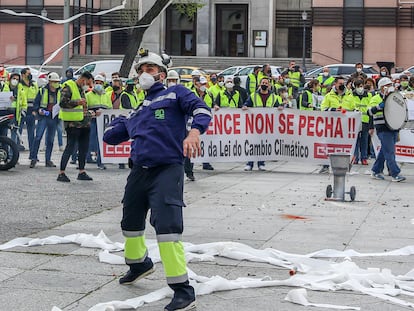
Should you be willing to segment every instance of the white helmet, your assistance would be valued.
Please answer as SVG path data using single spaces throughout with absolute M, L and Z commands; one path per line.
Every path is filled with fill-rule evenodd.
M 140 68 L 143 64 L 153 64 L 157 65 L 161 68 L 162 68 L 166 71 L 171 62 L 171 60 L 168 56 L 168 58 L 163 58 L 157 54 L 148 51 L 141 48 L 139 51 L 140 58 L 136 66 L 135 65 L 135 70 L 138 72 Z
M 96 81 L 100 81 L 105 82 L 105 78 L 101 75 L 99 75 L 99 74 L 95 76 L 94 80 Z
M 191 76 L 201 76 L 202 75 L 200 71 L 198 70 L 194 70 L 191 72 Z
M 61 79 L 60 79 L 59 75 L 55 72 L 50 72 L 47 77 L 48 81 L 51 82 L 60 82 Z
M 387 77 L 384 77 L 380 79 L 378 83 L 378 89 L 380 89 L 384 86 L 386 85 L 393 84 L 392 80 L 391 79 Z
M 178 73 L 174 70 L 169 70 L 167 75 L 166 80 L 176 80 L 180 79 L 180 77 Z

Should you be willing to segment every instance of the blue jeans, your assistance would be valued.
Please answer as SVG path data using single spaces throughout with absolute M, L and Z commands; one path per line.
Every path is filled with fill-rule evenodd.
M 98 166 L 101 166 L 102 163 L 100 154 L 98 137 L 97 128 L 97 122 L 95 118 L 94 117 L 91 121 L 90 129 L 89 148 L 88 146 L 87 161 L 88 161 L 92 160 L 91 155 L 92 152 L 96 152 L 97 156 L 97 157 L 96 161 Z
M 33 146 L 35 129 L 35 118 L 33 114 L 32 113 L 32 109 L 29 108 L 26 116 L 21 118 L 20 126 L 19 129 L 19 133 L 22 134 L 24 123 L 26 123 L 27 134 L 28 136 L 29 149 L 31 150 Z
M 52 119 L 47 116 L 40 116 L 36 128 L 36 134 L 33 145 L 33 148 L 30 148 L 30 154 L 29 158 L 32 160 L 37 160 L 37 157 L 40 144 L 45 131 L 47 128 L 46 135 L 46 151 L 45 155 L 46 161 L 50 161 L 53 148 L 54 140 L 55 135 L 57 126 L 59 119 L 58 118 Z
M 257 164 L 258 167 L 263 166 L 265 165 L 265 161 L 258 161 Z M 254 164 L 254 163 L 253 161 L 249 161 L 248 163 L 247 161 L 247 165 L 248 165 L 253 168 Z
M 365 160 L 368 159 L 368 140 L 369 124 L 367 123 L 362 123 L 362 130 L 359 132 L 358 137 L 356 144 L 354 153 L 355 159 L 357 162 L 361 160 Z
M 380 151 L 372 168 L 372 170 L 375 174 L 382 173 L 384 168 L 384 163 L 386 160 L 387 165 L 392 177 L 395 177 L 399 175 L 400 169 L 397 164 L 395 158 L 395 145 L 397 141 L 398 131 L 382 131 L 380 132 L 376 132 L 381 142 L 381 147 Z
M 58 119 L 56 131 L 57 131 L 57 135 L 58 143 L 59 147 L 62 147 L 63 145 L 63 121 L 59 119 Z

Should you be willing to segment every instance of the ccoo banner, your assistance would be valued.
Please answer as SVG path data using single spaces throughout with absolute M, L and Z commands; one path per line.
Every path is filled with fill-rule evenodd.
M 246 111 L 239 109 L 223 109 L 213 112 L 213 117 L 207 130 L 201 137 L 202 156 L 193 160 L 197 162 L 233 162 L 267 160 L 310 161 L 316 163 L 329 163 L 329 153 L 345 152 L 352 155 L 361 125 L 360 113 L 354 112 L 333 112 L 303 111 L 292 109 L 279 110 L 266 108 L 252 108 Z M 116 116 L 129 114 L 127 110 L 105 110 L 97 120 L 102 163 L 127 163 L 131 146 L 131 141 L 115 146 L 111 146 L 102 141 L 103 131 Z

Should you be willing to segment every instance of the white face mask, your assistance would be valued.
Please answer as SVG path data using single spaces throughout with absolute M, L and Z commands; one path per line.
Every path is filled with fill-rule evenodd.
M 136 89 L 141 89 L 141 87 L 139 83 L 138 83 L 135 85 Z
M 329 72 L 323 72 L 323 76 L 327 77 L 329 74 Z
M 386 91 L 387 93 L 391 93 L 395 91 L 395 88 L 393 86 L 389 86 L 391 87 L 388 87 Z
M 12 79 L 10 83 L 11 83 L 12 86 L 17 86 L 19 82 L 18 80 L 14 79 Z
M 358 95 L 362 95 L 364 92 L 364 88 L 362 87 L 358 87 L 357 89 L 356 87 L 356 92 Z
M 205 92 L 207 88 L 205 87 L 207 86 L 200 86 L 200 88 L 199 88 L 201 92 Z
M 100 94 L 103 93 L 104 90 L 103 85 L 99 84 L 95 84 L 94 86 L 94 90 L 98 93 Z
M 141 87 L 143 90 L 147 90 L 151 88 L 155 83 L 155 79 L 154 78 L 151 74 L 144 72 L 139 76 L 139 85 L 140 83 Z
M 85 92 L 88 91 L 89 87 L 86 83 L 85 85 L 82 86 L 82 90 Z
M 224 85 L 224 83 L 225 82 L 222 81 L 218 82 L 218 85 L 221 87 L 225 86 Z
M 362 68 L 358 68 L 355 70 L 359 73 L 363 72 L 362 71 Z
M 167 83 L 167 86 L 170 87 L 177 85 L 177 84 L 178 83 L 174 82 L 171 81 Z
M 235 85 L 231 82 L 227 82 L 225 85 L 226 88 L 228 89 L 232 89 L 234 86 Z

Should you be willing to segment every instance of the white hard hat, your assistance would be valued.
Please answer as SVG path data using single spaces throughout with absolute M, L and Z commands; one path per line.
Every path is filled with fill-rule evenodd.
M 136 66 L 135 65 L 135 70 L 138 72 L 140 68 L 143 64 L 153 64 L 157 65 L 167 71 L 167 67 L 171 65 L 171 60 L 168 56 L 168 58 L 163 58 L 159 55 L 151 52 L 148 52 L 148 50 L 140 49 L 139 52 L 140 57 L 138 62 Z M 167 54 L 162 54 L 165 55 Z
M 94 80 L 96 81 L 100 81 L 105 82 L 106 80 L 103 76 L 98 74 L 98 75 L 95 76 Z
M 56 82 L 60 82 L 61 79 L 60 79 L 59 75 L 55 72 L 50 72 L 47 77 L 48 81 L 53 82 L 51 81 Z
M 391 79 L 387 77 L 384 77 L 380 79 L 378 83 L 378 89 L 382 89 L 380 88 L 386 85 L 393 84 L 392 80 Z
M 168 80 L 178 80 L 180 78 L 178 73 L 174 70 L 169 70 L 166 78 Z
M 200 79 L 200 83 L 202 84 L 206 84 L 208 82 L 206 78 L 207 77 L 201 76 Z
M 198 70 L 194 70 L 191 72 L 191 76 L 201 76 L 202 75 L 200 71 Z

